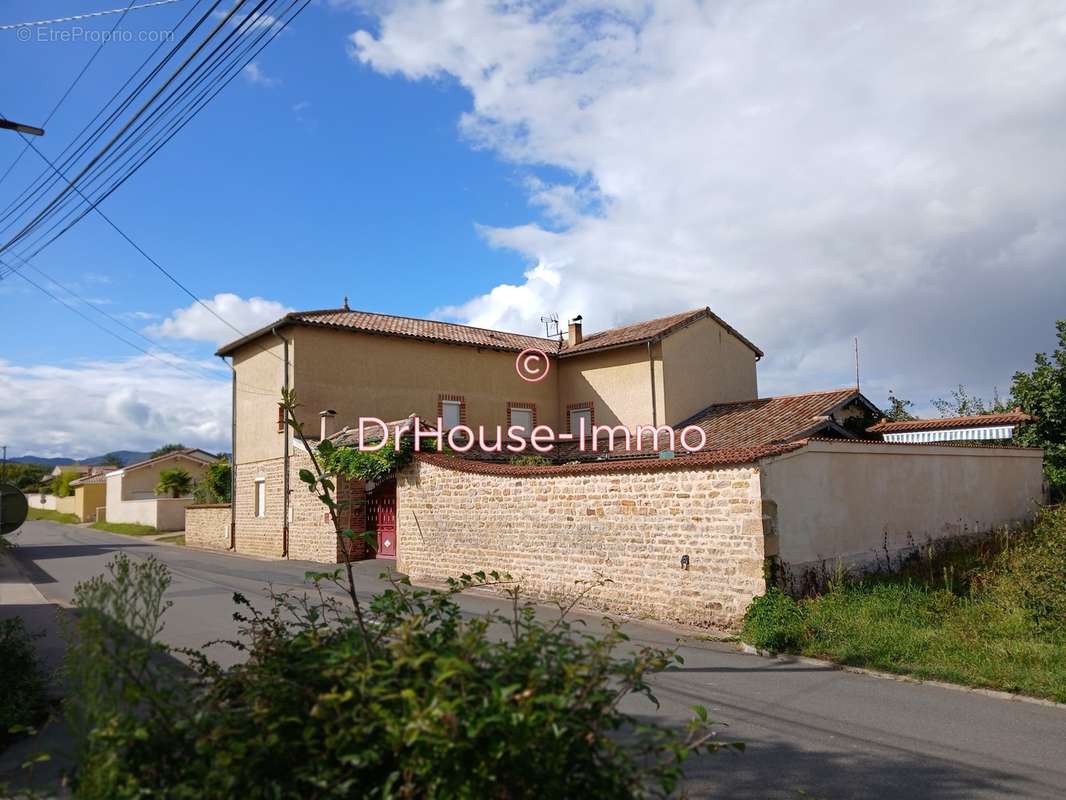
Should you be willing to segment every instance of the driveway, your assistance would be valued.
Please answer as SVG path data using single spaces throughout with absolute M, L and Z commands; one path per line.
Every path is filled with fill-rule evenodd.
M 693 763 L 687 788 L 692 797 L 839 798 L 877 797 L 948 798 L 1066 797 L 1066 709 L 997 698 L 969 692 L 855 674 L 807 662 L 771 660 L 740 653 L 732 645 L 688 639 L 679 649 L 686 662 L 682 670 L 656 677 L 656 693 L 662 705 L 655 717 L 678 724 L 689 717 L 689 706 L 705 704 L 713 718 L 729 724 L 724 735 L 747 742 L 745 754 L 722 753 Z M 306 562 L 265 560 L 193 550 L 49 522 L 30 522 L 16 537 L 18 559 L 41 593 L 51 602 L 69 604 L 75 583 L 104 571 L 106 563 L 121 551 L 136 559 L 154 556 L 169 567 L 173 580 L 168 596 L 174 604 L 167 614 L 163 638 L 172 645 L 193 646 L 234 635 L 231 596 L 235 590 L 265 604 L 268 584 L 279 590 L 304 587 L 304 571 L 322 567 Z M 661 627 L 631 622 L 626 630 L 637 642 L 671 645 L 677 634 Z M 367 596 L 381 588 L 382 561 L 357 564 L 359 591 Z M 495 598 L 471 595 L 460 599 L 465 610 L 475 615 L 500 604 Z M 231 653 L 215 650 L 218 660 L 233 660 Z M 646 705 L 631 710 L 653 713 Z

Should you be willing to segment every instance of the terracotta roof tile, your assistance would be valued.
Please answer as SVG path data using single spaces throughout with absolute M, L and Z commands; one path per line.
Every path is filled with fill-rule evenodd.
M 700 318 L 707 317 L 719 323 L 760 356 L 763 352 L 707 308 L 702 308 L 665 317 L 588 334 L 582 343 L 572 347 L 556 339 L 488 329 L 453 323 L 353 310 L 333 309 L 293 312 L 268 326 L 223 346 L 216 352 L 220 355 L 228 355 L 241 346 L 268 333 L 272 328 L 284 325 L 304 325 L 412 338 L 431 341 L 473 346 L 490 349 L 518 352 L 527 348 L 537 348 L 549 354 L 563 357 L 641 342 L 663 336 Z
M 107 482 L 106 473 L 101 472 L 99 473 L 91 474 L 81 478 L 71 481 L 69 485 L 74 486 L 79 486 L 93 484 L 102 484 Z
M 884 420 L 868 428 L 867 432 L 878 433 L 894 433 L 911 432 L 1007 425 L 1017 425 L 1034 421 L 1034 417 L 1022 412 L 1007 412 L 1007 413 L 950 417 L 935 419 L 924 419 L 893 421 Z
M 771 397 L 736 403 L 713 405 L 673 427 L 679 432 L 690 424 L 700 427 L 707 435 L 707 450 L 746 447 L 757 447 L 813 435 L 833 425 L 826 417 L 838 407 L 853 399 L 863 397 L 855 388 Z
M 664 317 L 587 334 L 582 342 L 572 347 L 564 342 L 559 352 L 561 357 L 637 343 L 661 337 L 704 317 L 713 319 L 759 355 L 763 355 L 762 351 L 707 308 L 700 308 Z
M 805 443 L 801 441 L 753 448 L 741 448 L 701 452 L 672 458 L 649 457 L 537 466 L 530 466 L 464 458 L 436 453 L 420 453 L 415 456 L 419 461 L 462 472 L 520 477 L 573 475 L 600 472 L 676 470 L 702 467 L 733 466 L 754 463 L 761 459 L 785 453 L 802 447 Z
M 462 344 L 494 349 L 519 351 L 531 347 L 555 354 L 560 344 L 555 340 L 452 323 L 358 311 L 328 310 L 324 311 L 298 312 L 288 315 L 287 319 L 294 322 L 319 326 L 355 330 L 370 333 L 401 336 L 441 342 Z

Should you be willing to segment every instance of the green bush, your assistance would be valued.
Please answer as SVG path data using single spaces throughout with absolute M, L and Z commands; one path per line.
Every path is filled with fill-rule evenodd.
M 247 798 L 488 798 L 639 797 L 668 795 L 677 787 L 683 763 L 690 752 L 723 748 L 701 708 L 687 731 L 659 728 L 618 709 L 623 699 L 636 693 L 654 701 L 647 678 L 680 662 L 673 653 L 629 646 L 616 626 L 600 637 L 575 630 L 564 616 L 545 624 L 512 592 L 512 613 L 470 617 L 461 613 L 455 594 L 475 585 L 506 584 L 506 576 L 477 574 L 453 581 L 447 591 L 418 590 L 399 580 L 372 601 L 366 625 L 353 618 L 351 608 L 327 597 L 278 595 L 272 609 L 264 613 L 236 594 L 245 661 L 225 670 L 197 652 L 184 651 L 194 667 L 191 678 L 165 659 L 152 639 L 159 628 L 168 576 L 153 560 L 134 566 L 120 556 L 109 578 L 78 587 L 75 601 L 82 611 L 71 672 L 81 675 L 71 711 L 84 744 L 74 785 L 78 797 Z
M 1046 634 L 1056 633 L 1066 636 L 1066 505 L 1044 510 L 1038 518 L 1032 533 L 1000 555 L 997 565 L 988 579 L 989 591 L 1009 596 L 1023 607 L 1028 618 L 1037 629 Z
M 776 651 L 794 649 L 800 645 L 805 634 L 806 624 L 806 615 L 804 609 L 792 598 L 776 587 L 771 587 L 766 594 L 753 600 L 744 617 L 741 636 L 743 640 L 761 649 Z
M 33 639 L 26 630 L 22 620 L 17 617 L 0 620 L 0 677 L 0 735 L 0 751 L 11 738 L 11 728 L 35 726 L 47 711 L 47 682 L 34 648 Z

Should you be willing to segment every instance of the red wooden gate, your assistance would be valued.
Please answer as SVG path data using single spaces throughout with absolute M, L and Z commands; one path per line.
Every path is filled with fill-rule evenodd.
M 388 480 L 377 486 L 373 491 L 368 493 L 366 499 L 366 519 L 367 529 L 376 532 L 376 544 L 374 555 L 378 558 L 396 558 L 396 501 L 395 480 Z

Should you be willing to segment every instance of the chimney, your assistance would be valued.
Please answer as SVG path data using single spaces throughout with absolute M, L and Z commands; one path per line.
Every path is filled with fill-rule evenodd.
M 335 423 L 336 411 L 331 409 L 320 411 L 320 441 L 326 439 L 335 432 Z
M 582 329 L 582 316 L 578 315 L 569 321 L 568 330 L 568 345 L 572 347 L 583 342 Z

